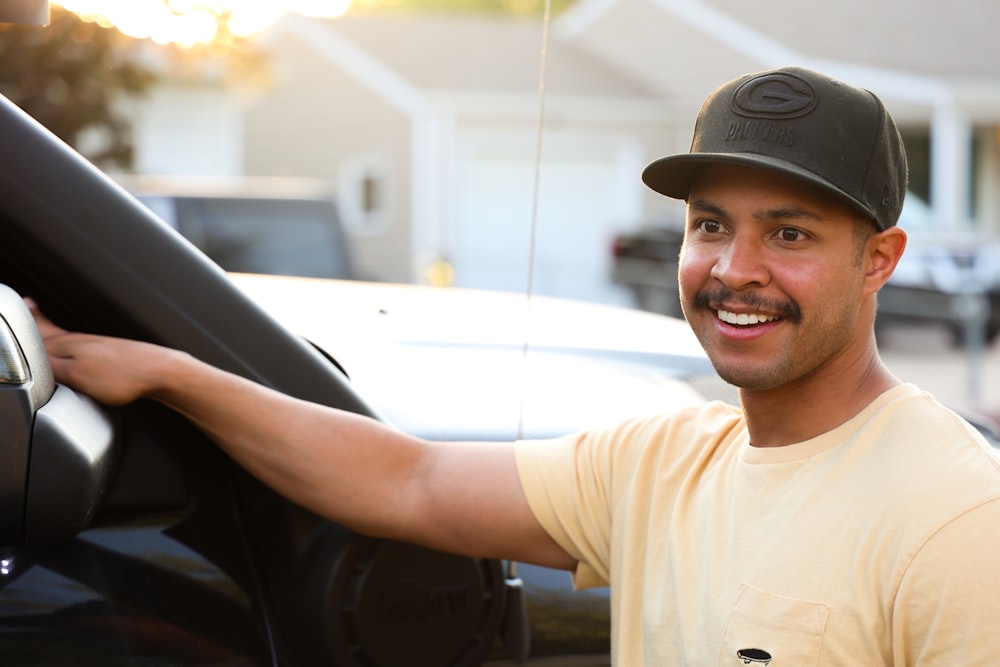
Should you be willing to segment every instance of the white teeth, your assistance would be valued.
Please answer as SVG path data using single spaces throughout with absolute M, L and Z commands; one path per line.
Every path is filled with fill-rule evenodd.
M 743 313 L 737 314 L 722 310 L 717 310 L 718 316 L 724 322 L 735 325 L 750 325 L 768 322 L 779 319 L 777 316 L 752 313 Z

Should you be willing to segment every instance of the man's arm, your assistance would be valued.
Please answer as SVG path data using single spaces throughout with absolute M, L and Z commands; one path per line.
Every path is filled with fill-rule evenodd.
M 432 443 L 408 435 L 363 416 L 296 399 L 198 361 L 186 353 L 136 341 L 65 332 L 35 312 L 57 380 L 110 405 L 122 405 L 144 397 L 158 401 L 187 417 L 257 478 L 296 503 L 349 528 L 365 534 L 411 542 L 462 555 L 505 558 L 565 569 L 575 567 L 575 561 L 548 536 L 529 509 L 517 474 L 512 443 Z

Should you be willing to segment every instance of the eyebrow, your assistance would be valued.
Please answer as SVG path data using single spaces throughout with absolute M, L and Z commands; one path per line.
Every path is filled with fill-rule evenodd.
M 758 210 L 753 213 L 754 219 L 760 222 L 780 220 L 805 219 L 822 223 L 825 219 L 811 210 L 797 206 L 788 206 L 769 209 Z M 688 202 L 688 209 L 724 217 L 728 217 L 726 210 L 722 207 L 708 200 L 694 200 Z

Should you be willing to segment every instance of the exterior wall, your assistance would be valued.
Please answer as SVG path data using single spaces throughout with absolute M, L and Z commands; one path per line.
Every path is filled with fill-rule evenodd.
M 357 265 L 364 276 L 377 280 L 408 282 L 411 277 L 411 184 L 412 130 L 410 120 L 384 103 L 356 80 L 336 70 L 315 54 L 288 41 L 275 48 L 275 85 L 247 109 L 245 119 L 245 170 L 248 175 L 292 176 L 318 178 L 328 181 L 334 194 L 345 203 L 340 206 L 346 229 L 351 236 Z M 357 204 L 366 174 L 375 174 L 380 182 L 368 184 L 380 190 L 380 209 L 365 217 Z
M 644 149 L 643 166 L 660 157 L 689 150 L 693 131 L 695 112 L 684 114 L 675 114 L 669 117 L 674 121 L 654 126 L 644 126 L 637 129 L 637 137 Z M 652 191 L 641 182 L 640 175 L 636 173 L 636 181 L 643 194 L 642 222 L 656 224 L 681 224 L 684 219 L 684 202 L 668 198 Z
M 534 117 L 497 119 L 466 112 L 458 123 L 454 148 L 455 176 L 444 238 L 447 256 L 455 263 L 457 285 L 522 292 L 528 289 L 530 253 L 534 253 L 530 285 L 533 293 L 628 305 L 632 296 L 610 281 L 612 241 L 616 233 L 649 222 L 662 222 L 675 203 L 650 192 L 640 180 L 641 169 L 649 160 L 676 149 L 673 141 L 677 134 L 672 126 L 654 121 L 661 116 L 649 107 L 622 109 L 606 114 L 570 112 L 582 101 L 555 100 L 542 137 L 535 206 L 537 130 Z
M 766 68 L 769 61 L 777 60 L 779 66 L 795 61 L 794 55 L 780 45 L 750 31 L 738 30 L 713 11 L 710 2 L 667 2 L 661 0 L 580 0 L 557 23 L 557 35 L 577 42 L 578 47 L 596 55 L 600 61 L 612 64 L 625 75 L 640 82 L 667 102 L 679 106 L 680 117 L 694 116 L 709 93 L 723 82 L 745 73 Z M 723 29 L 734 31 L 732 40 L 727 39 Z M 767 15 L 767 9 L 754 5 L 755 11 Z
M 148 96 L 134 103 L 135 164 L 134 169 L 137 173 L 225 176 L 242 174 L 242 98 L 219 87 L 204 85 L 163 83 L 157 86 Z

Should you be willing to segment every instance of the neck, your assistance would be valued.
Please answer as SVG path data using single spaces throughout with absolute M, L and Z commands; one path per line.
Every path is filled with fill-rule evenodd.
M 837 370 L 820 369 L 806 377 L 776 388 L 765 390 L 740 389 L 740 396 L 752 444 L 758 447 L 784 446 L 802 442 L 838 427 L 856 415 L 881 394 L 902 383 L 882 364 L 873 341 L 863 354 Z

